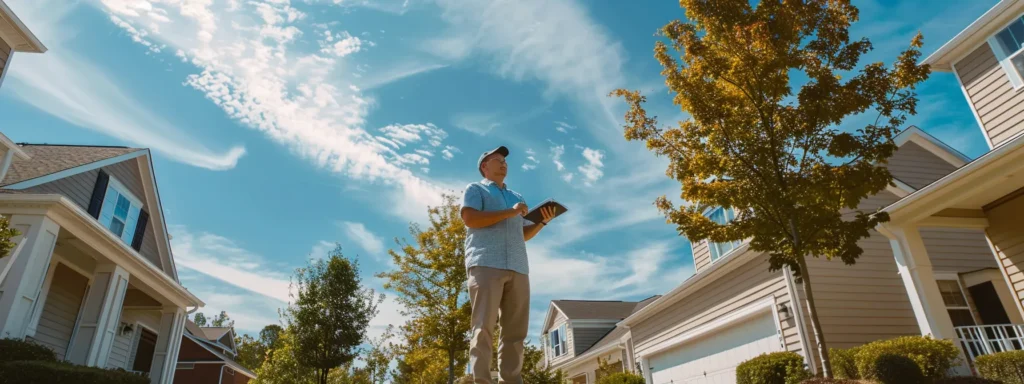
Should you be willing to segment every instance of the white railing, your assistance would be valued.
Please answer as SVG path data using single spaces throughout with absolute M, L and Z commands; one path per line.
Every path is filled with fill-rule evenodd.
M 961 347 L 969 358 L 972 364 L 978 356 L 1012 350 L 1024 350 L 1024 325 L 1016 324 L 1002 324 L 998 325 L 987 325 L 954 327 Z

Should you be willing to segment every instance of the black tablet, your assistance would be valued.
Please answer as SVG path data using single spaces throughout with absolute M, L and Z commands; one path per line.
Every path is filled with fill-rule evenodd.
M 539 223 L 543 221 L 543 217 L 541 213 L 541 208 L 550 206 L 555 208 L 555 217 L 559 216 L 567 211 L 567 208 L 560 203 L 551 199 L 547 199 L 537 206 L 531 209 L 524 218 L 534 223 Z

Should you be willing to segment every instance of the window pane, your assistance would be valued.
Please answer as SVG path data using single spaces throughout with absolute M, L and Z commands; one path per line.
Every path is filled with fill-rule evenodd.
M 1008 54 L 1016 51 L 1020 48 L 1022 43 L 1024 43 L 1024 23 L 1019 19 L 1006 28 L 1009 29 L 1012 33 L 1016 44 L 1014 49 L 1007 52 Z
M 1010 29 L 1008 27 L 995 36 L 1003 50 L 1006 54 L 1010 54 L 1016 51 L 1019 47 L 1019 46 Z
M 120 219 L 115 217 L 111 222 L 110 229 L 116 236 L 120 237 L 123 233 L 125 225 Z
M 970 310 L 964 309 L 949 309 L 948 312 L 953 324 L 955 327 L 964 326 L 971 326 L 976 324 L 971 314 Z
M 708 241 L 710 253 L 711 255 L 711 260 L 714 261 L 720 258 L 720 254 L 718 250 L 718 244 L 713 242 Z
M 1011 63 L 1017 72 L 1024 78 L 1024 52 L 1015 56 L 1011 59 Z
M 114 211 L 114 215 L 122 219 L 122 220 L 126 219 L 129 210 L 131 206 L 130 201 L 123 196 L 118 195 L 117 203 Z
M 713 221 L 721 225 L 723 225 L 727 223 L 724 212 L 722 208 L 717 208 L 709 214 L 709 218 Z
M 953 280 L 938 280 L 937 282 L 944 302 L 947 307 L 966 307 L 967 303 L 957 281 Z

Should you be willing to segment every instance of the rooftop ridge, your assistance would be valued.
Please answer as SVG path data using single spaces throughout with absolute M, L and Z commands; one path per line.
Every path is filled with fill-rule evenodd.
M 32 143 L 20 142 L 16 145 L 23 146 L 40 146 L 63 147 L 71 147 L 94 148 L 107 148 L 130 149 L 137 149 L 132 147 L 127 146 L 105 145 L 92 145 L 70 144 L 61 144 L 39 143 Z

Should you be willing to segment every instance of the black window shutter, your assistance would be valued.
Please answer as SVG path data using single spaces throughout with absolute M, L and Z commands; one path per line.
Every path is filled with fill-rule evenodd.
M 140 211 L 131 247 L 137 251 L 139 251 L 141 247 L 145 233 L 149 217 L 149 214 L 144 210 L 140 210 Z
M 109 181 L 109 175 L 100 169 L 93 191 L 88 209 L 88 213 L 94 218 L 98 218 L 99 216 Z

